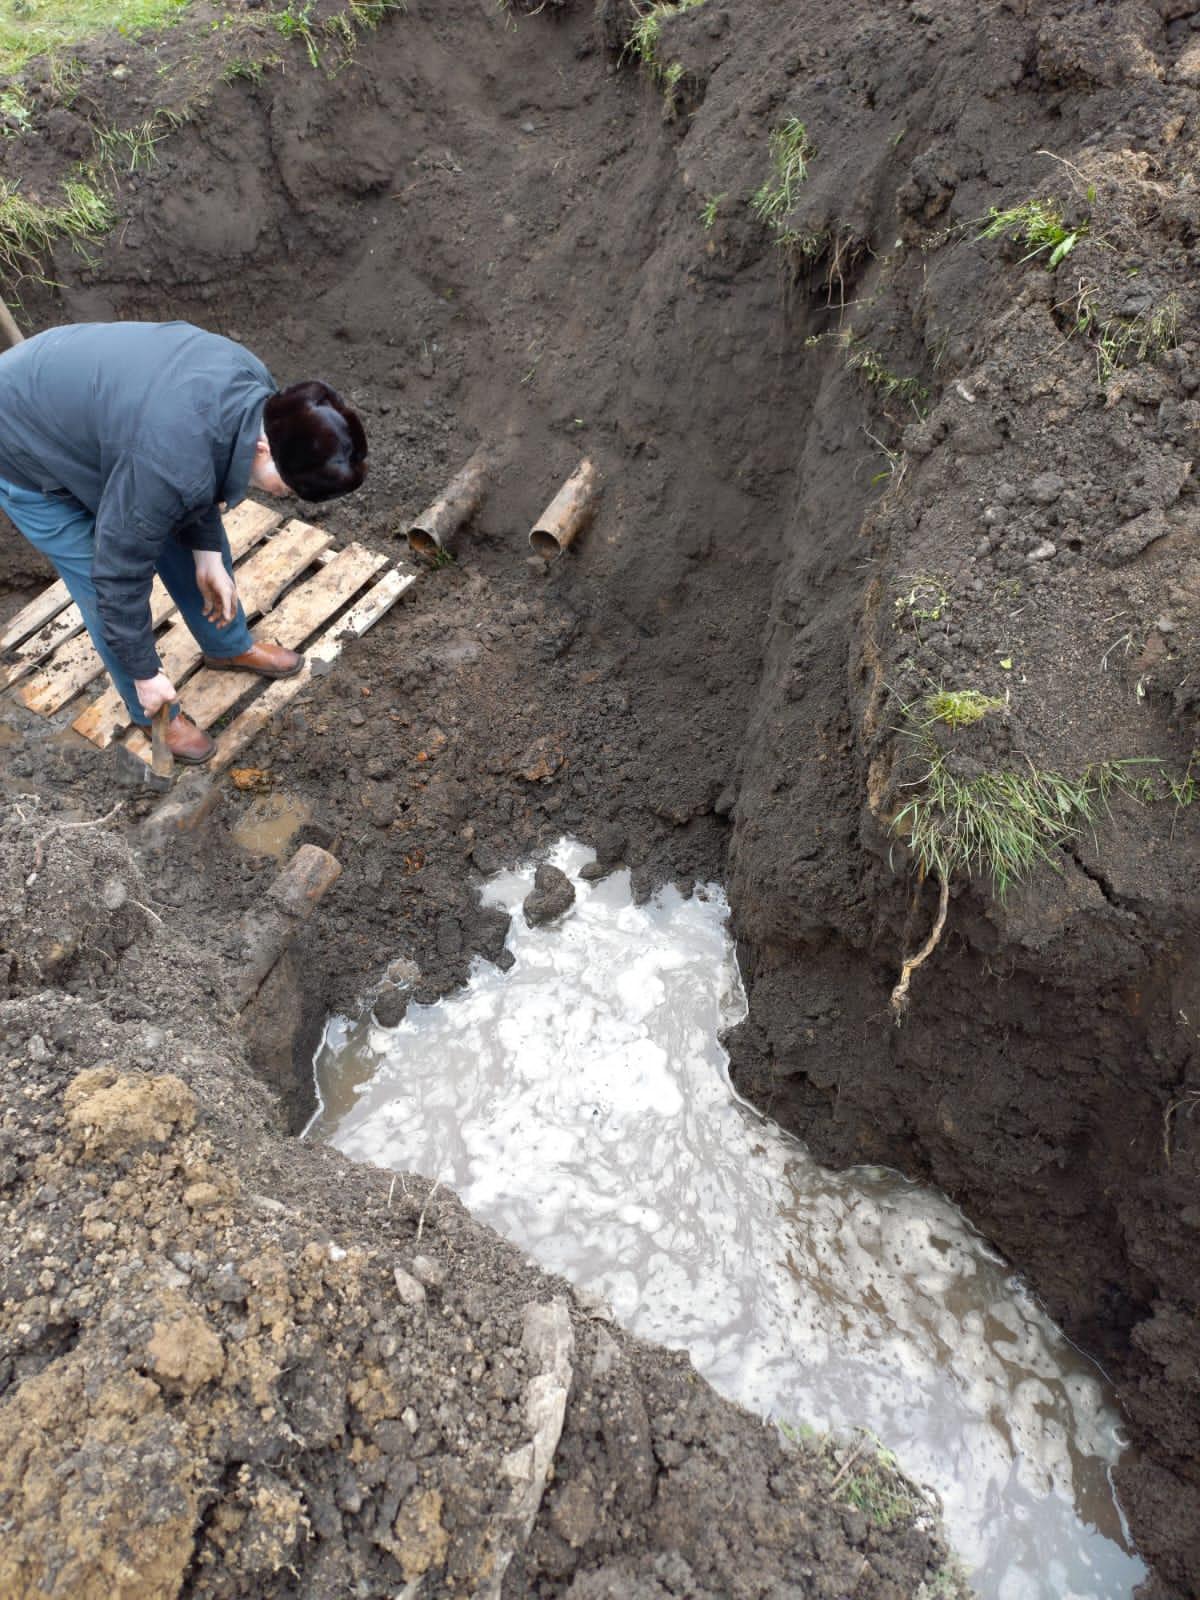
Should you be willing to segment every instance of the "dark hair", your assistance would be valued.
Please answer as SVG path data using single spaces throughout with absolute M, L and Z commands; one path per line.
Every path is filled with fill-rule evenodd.
M 264 404 L 263 427 L 276 468 L 289 488 L 302 498 L 314 502 L 329 500 L 359 488 L 366 471 L 367 439 L 359 417 L 330 386 L 318 380 L 307 380 L 272 394 Z

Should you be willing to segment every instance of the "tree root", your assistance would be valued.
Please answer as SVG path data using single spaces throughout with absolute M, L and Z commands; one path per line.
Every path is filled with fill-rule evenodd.
M 900 978 L 893 990 L 890 1001 L 896 1025 L 900 1025 L 908 1005 L 908 991 L 912 972 L 928 958 L 936 947 L 944 929 L 948 911 L 949 885 L 947 878 L 939 877 L 940 889 L 938 911 L 931 933 L 925 944 L 916 955 L 904 961 Z

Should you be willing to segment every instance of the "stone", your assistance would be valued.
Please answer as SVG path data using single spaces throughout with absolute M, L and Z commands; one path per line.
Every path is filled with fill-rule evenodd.
M 419 1282 L 427 1288 L 441 1288 L 445 1283 L 448 1276 L 446 1266 L 425 1255 L 418 1255 L 413 1258 L 412 1265 L 413 1274 Z
M 523 910 L 527 924 L 532 927 L 541 926 L 564 915 L 574 903 L 576 896 L 574 886 L 562 871 L 548 863 L 542 863 L 537 869 L 534 889 L 523 903 Z
M 375 1001 L 373 1009 L 374 1020 L 381 1026 L 390 1028 L 398 1026 L 405 1018 L 409 1000 L 408 995 L 400 989 L 390 985 L 382 989 Z
M 425 1305 L 426 1294 L 424 1287 L 415 1277 L 400 1267 L 395 1267 L 394 1272 L 394 1279 L 399 1297 L 404 1304 L 415 1308 Z

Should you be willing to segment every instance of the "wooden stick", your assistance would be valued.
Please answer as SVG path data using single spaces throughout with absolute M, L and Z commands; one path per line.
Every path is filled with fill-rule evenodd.
M 171 702 L 165 702 L 154 714 L 152 726 L 152 771 L 156 776 L 169 778 L 173 775 L 174 759 L 168 743 L 168 732 L 171 709 Z
M 0 300 L 0 330 L 10 346 L 14 347 L 23 341 L 24 337 L 6 304 Z

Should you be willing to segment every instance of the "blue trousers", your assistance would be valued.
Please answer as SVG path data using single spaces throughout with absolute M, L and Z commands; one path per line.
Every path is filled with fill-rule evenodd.
M 94 549 L 94 517 L 78 502 L 69 497 L 24 490 L 0 477 L 0 505 L 24 537 L 51 560 L 82 616 L 90 636 L 134 723 L 147 727 L 150 720 L 140 705 L 133 679 L 108 646 L 98 608 L 92 573 Z M 240 601 L 233 621 L 220 629 L 203 616 L 204 600 L 196 581 L 193 552 L 168 538 L 156 569 L 185 623 L 205 655 L 224 659 L 248 651 L 254 643 Z M 222 534 L 224 567 L 233 574 L 232 558 L 227 538 Z

